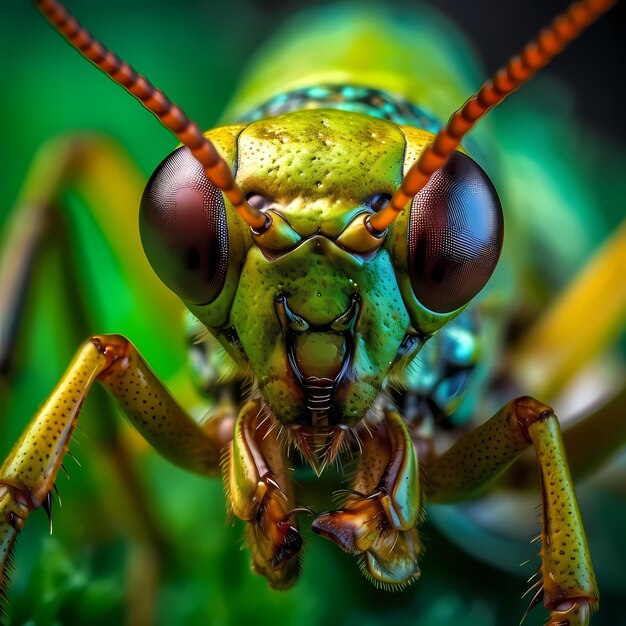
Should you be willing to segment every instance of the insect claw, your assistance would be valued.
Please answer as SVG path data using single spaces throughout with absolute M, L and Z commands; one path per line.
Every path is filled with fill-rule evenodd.
M 274 479 L 269 476 L 268 475 L 265 479 L 266 481 L 278 490 L 282 492 L 282 490 L 280 486 Z
M 51 492 L 49 491 L 41 505 L 44 510 L 49 518 L 50 528 L 50 535 L 54 534 L 53 533 L 53 527 L 51 510 L 52 502 L 51 496 Z
M 297 507 L 299 508 L 293 510 L 298 512 L 302 512 L 307 514 L 311 516 L 317 516 L 317 513 L 312 509 L 308 507 Z
M 267 413 L 260 422 L 256 425 L 257 430 L 265 423 L 270 416 L 272 414 L 268 413 Z M 260 414 L 260 411 L 259 412 Z
M 351 489 L 347 488 L 344 488 L 333 491 L 332 495 L 335 496 L 345 494 L 358 496 L 358 497 L 366 500 L 367 496 L 361 492 Z
M 366 499 L 370 499 L 370 500 L 379 498 L 385 494 L 382 489 L 378 489 L 364 498 Z
M 267 541 L 271 540 L 270 539 L 269 536 L 263 527 L 261 523 L 257 523 L 253 524 L 256 537 L 258 542 L 258 536 L 259 532 L 264 536 Z
M 296 507 L 285 514 L 281 521 L 284 523 L 288 521 L 294 514 L 299 513 L 305 513 L 316 518 L 317 514 L 313 510 L 307 507 Z
M 276 427 L 279 423 L 278 421 L 274 421 L 274 422 L 269 428 L 262 438 L 262 440 L 265 440 L 268 436 Z

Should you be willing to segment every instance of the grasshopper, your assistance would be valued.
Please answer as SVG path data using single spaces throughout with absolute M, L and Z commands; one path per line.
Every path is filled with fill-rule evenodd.
M 147 258 L 164 283 L 179 295 L 191 313 L 191 332 L 201 339 L 200 361 L 205 365 L 202 386 L 213 394 L 225 390 L 210 419 L 200 425 L 186 415 L 127 338 L 115 335 L 94 336 L 80 349 L 66 374 L 2 466 L 3 568 L 28 514 L 40 506 L 50 509 L 50 494 L 72 434 L 83 398 L 97 379 L 121 405 L 131 422 L 160 453 L 180 466 L 205 475 L 223 474 L 232 514 L 244 521 L 254 566 L 277 589 L 291 588 L 300 573 L 302 540 L 297 516 L 308 511 L 288 475 L 299 454 L 317 476 L 339 460 L 356 457 L 356 471 L 338 508 L 316 515 L 310 528 L 360 558 L 364 573 L 382 587 L 402 587 L 418 579 L 421 542 L 417 529 L 425 502 L 447 502 L 471 496 L 497 478 L 528 446 L 534 446 L 540 461 L 544 501 L 542 572 L 531 606 L 543 600 L 553 623 L 586 624 L 597 601 L 597 588 L 556 418 L 550 408 L 526 396 L 505 405 L 494 417 L 441 454 L 426 435 L 423 410 L 408 416 L 406 372 L 443 327 L 465 328 L 456 318 L 485 286 L 497 263 L 503 236 L 502 213 L 495 189 L 481 168 L 457 146 L 476 121 L 528 78 L 605 7 L 602 2 L 577 4 L 462 107 L 438 133 L 432 132 L 438 121 L 426 110 L 396 95 L 389 86 L 358 81 L 298 86 L 256 103 L 234 123 L 205 133 L 158 90 L 99 44 L 54 2 L 39 3 L 50 20 L 93 61 L 143 102 L 185 144 L 163 162 L 148 183 L 140 213 L 140 227 Z M 68 164 L 88 157 L 88 151 L 67 156 Z M 560 568 L 564 557 L 574 564 Z

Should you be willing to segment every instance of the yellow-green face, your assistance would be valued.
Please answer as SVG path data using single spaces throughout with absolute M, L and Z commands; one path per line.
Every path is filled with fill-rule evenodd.
M 150 262 L 167 285 L 180 295 L 194 315 L 212 331 L 239 362 L 246 362 L 253 371 L 264 399 L 283 423 L 314 425 L 352 425 L 362 419 L 380 390 L 386 376 L 407 350 L 416 351 L 424 338 L 458 314 L 476 292 L 474 281 L 457 297 L 433 297 L 427 292 L 433 279 L 433 291 L 455 289 L 454 259 L 419 269 L 415 263 L 432 261 L 431 248 L 446 248 L 459 228 L 478 236 L 464 218 L 448 225 L 455 208 L 432 209 L 435 234 L 424 234 L 421 217 L 424 207 L 415 202 L 395 221 L 376 248 L 365 252 L 344 234 L 347 227 L 383 206 L 399 185 L 405 172 L 432 138 L 432 134 L 363 115 L 334 110 L 308 110 L 243 125 L 223 127 L 207 133 L 236 172 L 236 182 L 254 205 L 272 215 L 272 226 L 264 234 L 254 233 L 201 175 L 202 169 L 184 149 L 168 158 L 151 179 L 142 204 L 141 223 L 143 241 Z M 484 261 L 486 245 L 493 258 L 493 227 L 501 234 L 498 205 L 486 230 L 485 245 L 473 255 Z M 462 156 L 464 169 L 451 187 L 481 187 L 466 183 L 468 157 Z M 454 233 L 440 241 L 440 230 Z M 451 185 L 442 185 L 444 201 Z M 466 259 L 460 277 L 468 275 Z

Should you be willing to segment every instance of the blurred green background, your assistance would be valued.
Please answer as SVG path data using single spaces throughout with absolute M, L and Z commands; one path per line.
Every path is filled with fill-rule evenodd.
M 110 426 L 111 410 L 102 393 L 95 393 L 85 410 L 80 446 L 72 445 L 83 469 L 66 462 L 72 480 L 58 479 L 64 507 L 54 507 L 54 537 L 48 537 L 44 513 L 33 514 L 17 548 L 17 569 L 11 591 L 10 624 L 74 624 L 149 623 L 152 606 L 158 624 L 382 624 L 481 626 L 518 623 L 528 601 L 519 599 L 533 568 L 520 568 L 520 576 L 506 573 L 458 550 L 430 523 L 423 527 L 426 551 L 422 564 L 423 578 L 407 592 L 392 594 L 377 590 L 362 578 L 354 561 L 328 542 L 312 536 L 307 542 L 302 580 L 290 593 L 271 592 L 263 579 L 250 573 L 248 552 L 239 550 L 243 535 L 242 525 L 226 526 L 221 482 L 203 480 L 178 470 L 148 451 L 118 418 L 119 427 Z M 28 3 L 11 4 L 0 22 L 0 85 L 0 225 L 17 194 L 35 152 L 45 141 L 67 131 L 95 130 L 119 140 L 146 177 L 175 145 L 175 141 L 147 112 L 64 44 Z M 96 36 L 180 103 L 201 126 L 210 127 L 220 118 L 252 54 L 290 15 L 313 2 L 177 2 L 124 2 L 74 3 L 69 6 Z M 613 120 L 623 100 L 611 80 L 624 53 L 623 6 L 557 61 L 548 76 L 528 86 L 522 98 L 508 103 L 520 114 L 539 119 L 546 115 L 557 128 L 551 138 L 571 131 L 576 146 L 590 149 L 570 156 L 586 173 L 594 204 L 602 208 L 594 236 L 598 240 L 624 217 L 624 196 L 615 192 L 623 161 L 624 129 L 615 129 Z M 34 286 L 52 292 L 32 301 L 27 312 L 10 389 L 1 388 L 0 454 L 5 456 L 27 419 L 60 377 L 74 348 L 88 332 L 119 331 L 134 337 L 141 334 L 142 319 L 107 319 L 106 327 L 94 327 L 91 317 L 76 323 L 76 307 L 53 291 L 62 268 L 50 275 L 39 273 Z M 494 70 L 565 3 L 450 2 L 436 3 L 470 35 L 488 70 Z M 113 452 L 120 436 L 137 458 L 133 463 L 166 546 L 156 552 L 136 503 L 121 486 Z M 616 578 L 626 554 L 624 539 L 610 545 L 596 562 L 603 587 L 603 608 L 593 624 L 615 624 L 626 585 Z M 608 476 L 609 489 L 585 516 L 592 516 L 596 535 L 604 533 L 603 519 L 624 513 L 624 484 Z M 172 381 L 183 366 L 182 333 L 179 352 L 163 354 L 159 340 L 139 345 L 159 374 Z M 103 250 L 103 274 L 113 290 L 122 278 Z M 494 125 L 505 128 L 513 113 L 496 112 Z M 543 623 L 544 616 L 539 608 L 527 620 L 531 626 Z M 136 208 L 129 207 L 128 228 L 136 228 Z M 83 208 L 75 198 L 70 209 L 77 217 Z M 158 305 L 145 314 L 159 316 Z M 501 563 L 510 573 L 517 564 Z M 508 141 L 514 141 L 515 132 L 509 127 Z M 487 560 L 498 560 L 493 548 Z M 578 254 L 579 264 L 588 252 Z M 528 545 L 527 558 L 535 551 Z

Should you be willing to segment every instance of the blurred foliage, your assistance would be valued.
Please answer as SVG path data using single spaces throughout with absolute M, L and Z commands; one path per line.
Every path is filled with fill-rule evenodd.
M 422 561 L 423 579 L 403 594 L 378 591 L 360 576 L 355 561 L 321 538 L 308 536 L 302 578 L 296 589 L 287 593 L 271 592 L 262 578 L 250 573 L 249 554 L 238 549 L 244 535 L 241 523 L 226 527 L 222 484 L 190 475 L 157 458 L 116 415 L 99 389 L 87 403 L 74 451 L 84 466 L 80 470 L 68 459 L 69 481 L 62 475 L 58 481 L 64 506 L 53 509 L 55 533 L 50 539 L 44 514 L 34 513 L 21 536 L 11 594 L 10 625 L 142 623 L 139 614 L 154 607 L 157 624 L 362 624 L 486 626 L 517 623 L 528 601 L 518 600 L 532 567 L 521 568 L 519 577 L 492 567 L 456 548 L 428 522 L 423 528 L 426 553 Z M 13 3 L 0 24 L 2 98 L 0 102 L 0 224 L 4 219 L 37 148 L 48 139 L 68 131 L 94 129 L 119 140 L 147 176 L 176 143 L 141 107 L 63 44 L 28 3 Z M 292 13 L 306 3 L 233 1 L 226 3 L 186 2 L 111 2 L 72 3 L 81 21 L 109 46 L 162 88 L 204 126 L 215 124 L 230 99 L 249 56 Z M 51 251 L 32 288 L 38 294 L 24 319 L 10 396 L 1 388 L 6 417 L 0 425 L 0 454 L 6 455 L 30 415 L 59 378 L 76 346 L 88 333 L 106 330 L 80 318 L 73 304 L 62 299 L 65 260 L 60 252 Z M 580 138 L 568 147 L 599 181 L 615 180 L 624 152 L 613 138 L 594 143 L 583 139 L 601 133 L 606 111 L 581 119 L 572 92 L 581 85 L 564 82 L 573 75 L 593 91 L 604 71 L 579 61 L 585 53 L 573 51 L 569 64 L 556 67 L 564 77 L 529 86 L 526 98 L 515 105 L 519 111 L 535 98 L 537 102 L 524 115 L 550 114 L 564 126 L 551 137 L 568 135 L 568 124 L 580 125 Z M 483 53 L 503 61 L 555 11 L 551 5 L 494 8 L 493 3 L 469 3 L 476 7 L 474 15 L 459 6 L 470 28 L 478 22 L 489 39 Z M 163 542 L 156 554 L 135 503 L 121 484 L 114 457 L 117 440 L 129 448 Z M 616 197 L 613 185 L 599 184 L 593 201 L 604 209 L 596 240 L 623 216 L 623 197 Z M 614 581 L 594 625 L 614 624 L 624 583 Z M 158 372 L 172 374 L 183 365 L 158 352 L 159 337 L 146 353 Z M 598 24 L 599 32 L 585 35 L 587 55 L 601 41 L 613 47 L 615 24 Z M 506 30 L 491 29 L 504 10 L 515 11 L 516 38 Z M 594 505 L 599 525 L 616 510 L 610 497 L 604 496 Z M 623 541 L 603 556 L 617 572 L 626 553 Z M 544 616 L 539 608 L 528 619 L 529 626 L 541 625 Z M 70 201 L 72 214 L 78 217 L 85 209 L 77 199 Z M 552 98 L 540 101 L 542 86 L 552 84 Z M 510 126 L 505 142 L 519 143 L 515 127 Z M 129 207 L 129 228 L 136 228 L 136 207 Z M 494 115 L 503 129 L 513 112 Z M 132 324 L 116 330 L 134 337 Z M 611 493 L 624 499 L 623 484 Z M 589 97 L 579 99 L 588 114 Z M 601 579 L 604 561 L 595 560 Z M 98 249 L 95 255 L 101 260 L 107 253 Z M 145 315 L 160 314 L 157 306 Z M 103 273 L 111 265 L 102 259 Z M 498 62 L 487 59 L 489 70 Z M 590 151 L 575 151 L 585 144 Z

